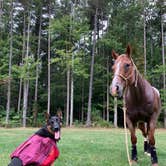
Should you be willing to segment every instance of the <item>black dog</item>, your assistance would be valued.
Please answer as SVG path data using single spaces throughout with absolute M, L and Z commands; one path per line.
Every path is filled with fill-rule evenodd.
M 62 120 L 61 122 L 62 118 L 61 113 L 58 113 L 58 116 L 53 116 L 49 117 L 48 113 L 47 116 L 47 123 L 44 127 L 40 129 L 33 135 L 27 140 L 18 147 L 16 149 L 11 155 L 11 163 L 7 166 L 49 166 L 57 159 L 59 155 L 59 151 L 56 144 L 60 139 L 60 131 Z

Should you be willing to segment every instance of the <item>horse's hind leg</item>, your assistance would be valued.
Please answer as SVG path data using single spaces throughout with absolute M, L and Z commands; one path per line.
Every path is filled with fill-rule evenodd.
M 138 127 L 142 132 L 143 137 L 144 135 L 144 153 L 148 155 L 150 155 L 150 147 L 147 135 L 148 135 L 148 125 L 147 127 L 148 124 L 144 122 L 140 122 L 138 125 Z
M 137 160 L 137 146 L 136 148 L 137 138 L 135 132 L 135 126 L 128 117 L 126 117 L 128 128 L 130 131 L 131 139 L 132 147 L 131 154 L 131 158 L 132 162 L 136 162 Z
M 154 115 L 152 116 L 155 117 L 155 118 L 153 118 L 151 120 L 149 124 L 148 136 L 149 140 L 150 147 L 151 157 L 151 161 L 153 166 L 158 166 L 158 161 L 155 145 L 155 141 L 154 134 L 156 125 L 156 121 L 156 115 Z

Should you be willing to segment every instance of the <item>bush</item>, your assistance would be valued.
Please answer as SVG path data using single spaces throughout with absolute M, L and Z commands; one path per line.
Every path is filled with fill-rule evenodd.
M 112 122 L 107 122 L 106 120 L 100 119 L 100 120 L 92 123 L 92 126 L 95 127 L 99 127 L 112 128 L 113 126 Z
M 81 122 L 77 120 L 75 120 L 73 124 L 74 124 L 75 127 L 84 127 L 84 124 Z
M 113 124 L 111 122 L 107 122 L 107 121 L 102 119 L 101 116 L 101 111 L 99 110 L 93 110 L 92 113 L 92 126 L 95 127 L 107 127 L 105 128 L 113 127 Z

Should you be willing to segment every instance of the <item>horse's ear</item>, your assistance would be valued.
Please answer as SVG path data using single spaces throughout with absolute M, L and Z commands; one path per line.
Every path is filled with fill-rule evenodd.
M 117 60 L 116 59 L 118 58 L 119 54 L 117 54 L 113 49 L 112 51 L 112 55 L 113 59 Z
M 131 58 L 131 54 L 132 50 L 130 44 L 128 44 L 126 51 L 126 55 L 130 58 Z

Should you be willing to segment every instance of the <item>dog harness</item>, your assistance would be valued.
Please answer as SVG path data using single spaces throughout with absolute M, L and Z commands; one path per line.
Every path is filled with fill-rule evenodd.
M 59 155 L 59 151 L 56 144 L 55 140 L 52 139 L 48 137 L 43 137 L 39 135 L 35 134 L 28 139 L 28 140 L 23 143 L 11 154 L 11 158 L 17 157 L 18 158 L 21 160 L 22 160 L 23 166 L 26 166 L 30 164 L 33 164 L 37 166 L 51 166 L 51 165 L 56 159 Z

